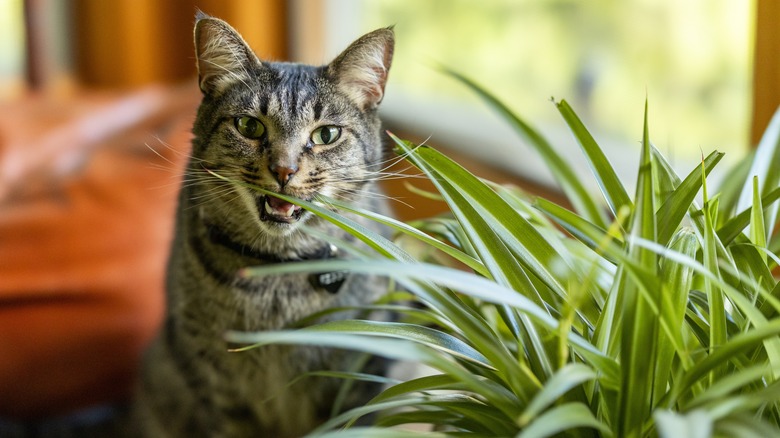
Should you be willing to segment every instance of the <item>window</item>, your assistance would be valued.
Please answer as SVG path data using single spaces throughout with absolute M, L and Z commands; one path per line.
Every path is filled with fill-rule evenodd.
M 22 5 L 22 0 L 0 0 L 0 100 L 19 91 L 23 82 L 24 60 L 24 37 Z
M 702 154 L 717 149 L 727 153 L 726 160 L 735 161 L 747 150 L 750 119 L 752 65 L 753 1 L 703 0 L 497 0 L 488 2 L 472 0 L 377 0 L 371 2 L 334 0 L 325 2 L 325 52 L 332 57 L 358 35 L 381 26 L 396 25 L 398 40 L 384 111 L 388 121 L 431 137 L 433 142 L 466 148 L 481 158 L 540 182 L 549 182 L 534 154 L 523 149 L 517 136 L 463 86 L 435 71 L 436 62 L 468 75 L 502 98 L 523 118 L 541 130 L 559 151 L 577 147 L 549 98 L 566 99 L 580 115 L 617 168 L 632 176 L 641 139 L 644 98 L 648 97 L 651 140 L 684 172 L 690 171 Z

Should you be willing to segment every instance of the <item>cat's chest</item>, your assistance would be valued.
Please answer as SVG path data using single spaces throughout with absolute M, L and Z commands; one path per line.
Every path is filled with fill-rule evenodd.
M 280 329 L 313 313 L 327 308 L 339 305 L 349 285 L 349 279 L 335 293 L 316 286 L 308 274 L 285 274 L 251 278 L 236 276 L 234 283 L 211 281 L 200 282 L 197 286 L 189 283 L 185 288 L 192 294 L 195 286 L 206 296 L 199 297 L 202 304 L 197 307 L 203 322 L 210 321 L 215 331 L 252 331 Z
M 310 274 L 289 274 L 284 275 L 255 278 L 249 284 L 231 288 L 228 299 L 233 300 L 237 315 L 244 317 L 234 322 L 234 327 L 259 330 L 277 329 L 308 316 L 314 312 L 338 305 L 346 290 L 339 290 L 334 293 L 321 288 L 313 283 Z

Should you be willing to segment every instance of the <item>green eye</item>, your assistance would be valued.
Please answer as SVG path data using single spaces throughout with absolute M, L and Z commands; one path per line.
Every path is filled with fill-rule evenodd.
M 311 136 L 311 141 L 316 145 L 326 145 L 330 144 L 334 142 L 340 137 L 341 133 L 341 128 L 334 126 L 324 126 L 314 130 Z
M 240 134 L 251 139 L 257 139 L 261 137 L 265 134 L 265 126 L 258 119 L 247 116 L 235 118 L 235 125 Z

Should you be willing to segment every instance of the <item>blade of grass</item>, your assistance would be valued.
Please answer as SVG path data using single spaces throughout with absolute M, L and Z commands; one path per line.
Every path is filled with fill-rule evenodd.
M 473 209 L 471 204 L 462 198 L 459 191 L 453 189 L 444 181 L 437 181 L 436 185 L 447 200 L 480 257 L 493 277 L 498 283 L 511 287 L 512 289 L 525 291 L 540 308 L 545 308 L 542 300 L 518 263 L 495 232 L 477 211 Z M 514 311 L 506 306 L 500 306 L 499 313 L 518 341 L 522 340 L 527 351 L 531 366 L 536 375 L 542 376 L 551 374 L 551 366 L 537 329 L 522 315 L 516 315 Z M 513 375 L 510 368 L 502 368 L 508 378 Z M 519 390 L 518 382 L 514 381 L 514 387 Z
M 621 208 L 626 207 L 633 210 L 633 205 L 628 194 L 609 161 L 595 140 L 577 115 L 566 101 L 563 100 L 555 104 L 557 108 L 569 127 L 571 132 L 583 151 L 605 199 L 614 216 L 617 216 Z
M 693 288 L 693 278 L 694 270 L 689 267 L 665 258 L 661 258 L 660 267 L 660 273 L 664 286 L 661 301 L 660 321 L 663 332 L 668 340 L 659 346 L 655 367 L 655 374 L 656 378 L 654 384 L 652 406 L 656 406 L 667 391 L 668 382 L 672 379 L 672 371 L 675 358 L 679 361 L 683 371 L 691 368 L 693 364 L 684 336 L 685 314 L 689 291 Z M 670 248 L 687 257 L 695 257 L 700 246 L 695 234 L 690 230 L 682 229 L 671 239 Z
M 523 412 L 517 421 L 521 427 L 531 423 L 545 409 L 559 399 L 567 392 L 573 388 L 587 381 L 592 380 L 597 378 L 597 374 L 590 368 L 581 364 L 568 364 L 557 371 L 553 377 L 548 380 L 542 389 L 536 395 Z
M 766 248 L 767 238 L 767 230 L 765 229 L 764 218 L 764 213 L 759 192 L 759 185 L 758 176 L 754 176 L 752 181 L 753 191 L 753 200 L 751 209 L 750 232 L 750 239 L 757 248 Z M 765 265 L 768 259 L 764 253 L 760 253 Z
M 619 436 L 636 436 L 641 433 L 643 423 L 650 416 L 653 385 L 654 364 L 658 349 L 658 316 L 651 310 L 660 308 L 660 291 L 651 291 L 646 295 L 653 303 L 644 298 L 639 290 L 641 285 L 627 278 L 622 291 L 621 311 L 624 316 L 622 322 L 621 339 L 620 353 L 622 377 L 619 398 L 617 431 Z M 632 236 L 652 241 L 656 241 L 656 231 L 651 154 L 648 124 L 648 105 L 646 100 L 645 108 L 642 150 L 635 199 L 635 207 L 630 230 Z M 655 275 L 657 263 L 655 253 L 639 246 L 629 243 L 628 251 L 631 258 L 650 275 Z
M 718 189 L 720 196 L 720 216 L 724 218 L 730 218 L 737 210 L 737 205 L 741 192 L 744 188 L 744 183 L 749 180 L 747 176 L 754 160 L 755 154 L 755 148 L 750 148 L 740 160 L 727 171 L 728 178 L 724 178 Z M 724 224 L 719 223 L 719 227 Z
M 668 243 L 671 237 L 682 221 L 685 215 L 688 211 L 701 187 L 702 181 L 701 173 L 703 168 L 705 176 L 713 169 L 725 154 L 718 152 L 713 152 L 703 160 L 703 163 L 692 170 L 682 182 L 676 185 L 676 189 L 668 196 L 657 212 L 659 228 L 658 233 L 658 242 L 664 245 Z
M 306 328 L 311 331 L 339 331 L 408 340 L 414 342 L 419 343 L 443 352 L 453 357 L 465 360 L 477 365 L 493 369 L 484 356 L 465 342 L 451 335 L 432 328 L 416 325 L 403 323 L 362 320 L 338 320 L 327 322 Z
M 536 149 L 554 175 L 569 199 L 579 213 L 600 227 L 606 227 L 606 221 L 603 214 L 590 195 L 587 189 L 581 184 L 580 179 L 569 165 L 554 149 L 542 135 L 521 119 L 501 101 L 475 82 L 463 75 L 454 71 L 443 67 L 442 70 L 474 91 L 495 110 L 506 119 L 529 144 Z
M 751 218 L 753 207 L 752 206 L 735 215 L 725 222 L 718 230 L 718 235 L 720 239 L 724 244 L 728 244 L 735 240 L 740 233 L 749 225 Z M 761 203 L 763 208 L 765 209 L 779 199 L 780 199 L 780 188 L 776 188 L 761 198 Z
M 548 410 L 538 417 L 516 437 L 518 438 L 539 438 L 555 436 L 564 432 L 579 428 L 590 428 L 598 430 L 604 436 L 608 437 L 612 436 L 609 429 L 602 423 L 595 418 L 589 408 L 585 405 L 581 403 L 565 403 Z
M 673 382 L 669 392 L 662 402 L 663 406 L 670 408 L 674 405 L 683 393 L 689 391 L 694 384 L 709 373 L 727 363 L 733 358 L 760 346 L 766 340 L 780 335 L 780 320 L 775 319 L 761 326 L 740 334 L 733 336 L 730 340 L 701 360 L 696 362 L 692 368 L 686 372 L 677 380 Z
M 342 430 L 307 435 L 307 437 L 315 438 L 446 438 L 449 436 L 445 433 L 433 432 L 421 432 L 406 430 L 361 427 Z
M 353 261 L 333 260 L 331 261 L 304 262 L 263 266 L 244 269 L 244 275 L 274 275 L 315 271 L 352 271 L 358 273 L 392 276 L 405 284 L 415 279 L 429 281 L 487 302 L 509 305 L 526 314 L 553 333 L 557 330 L 558 322 L 545 311 L 539 308 L 530 300 L 522 295 L 482 277 L 466 272 L 444 267 L 420 263 L 414 265 L 384 260 L 378 261 Z M 602 353 L 589 342 L 576 333 L 570 333 L 569 338 L 573 347 L 601 372 L 605 384 L 616 381 L 618 373 L 617 362 Z M 483 349 L 478 350 L 492 361 Z M 252 343 L 247 338 L 243 343 Z
M 634 238 L 630 243 L 642 246 L 654 252 L 660 256 L 691 268 L 702 277 L 702 283 L 708 281 L 715 288 L 728 297 L 731 302 L 744 316 L 749 323 L 757 329 L 762 329 L 776 320 L 768 320 L 754 304 L 753 300 L 745 296 L 743 292 L 722 279 L 719 271 L 713 272 L 711 268 L 688 256 L 659 245 L 655 242 Z M 697 333 L 701 338 L 702 346 L 709 348 L 711 325 L 709 318 L 709 302 L 705 292 L 697 306 L 708 314 L 699 316 L 700 321 L 699 326 L 689 326 L 695 331 L 701 329 L 707 332 Z M 764 347 L 771 366 L 773 370 L 773 375 L 780 375 L 780 338 L 769 338 L 764 341 Z M 732 270 L 738 274 L 737 267 L 727 263 L 721 263 L 717 265 L 722 269 Z M 690 301 L 699 300 L 696 291 L 691 291 Z M 751 279 L 735 276 L 743 281 L 749 281 Z M 723 318 L 725 327 L 727 315 L 724 314 Z
M 566 297 L 565 288 L 559 283 L 557 275 L 553 275 L 550 263 L 560 260 L 558 253 L 531 224 L 510 207 L 503 199 L 473 175 L 435 150 L 425 146 L 417 147 L 412 154 L 412 147 L 391 134 L 391 137 L 402 150 L 407 153 L 414 164 L 429 174 L 433 182 L 438 185 L 443 195 L 465 197 L 464 201 L 451 205 L 455 213 L 461 205 L 466 209 L 480 208 L 477 212 L 484 223 L 502 233 L 503 245 L 508 245 L 521 256 L 521 262 L 536 276 L 562 298 Z M 445 181 L 449 186 L 443 186 Z
M 709 308 L 709 340 L 708 345 L 710 354 L 721 346 L 727 338 L 725 301 L 722 290 L 708 277 L 704 277 L 704 286 Z M 716 252 L 717 246 L 713 216 L 717 211 L 717 206 L 711 203 L 708 196 L 705 171 L 701 173 L 704 204 L 704 232 L 703 253 L 704 265 L 717 279 L 721 278 Z M 714 382 L 724 371 L 724 368 L 715 368 L 710 376 L 710 383 Z
M 535 206 L 541 211 L 576 238 L 595 251 L 599 253 L 613 264 L 617 264 L 622 257 L 624 250 L 623 243 L 619 237 L 595 225 L 565 208 L 543 198 L 538 198 L 535 202 Z
M 370 403 L 377 403 L 391 400 L 394 398 L 411 395 L 419 393 L 423 394 L 431 391 L 440 390 L 465 390 L 466 388 L 461 382 L 452 376 L 445 374 L 434 374 L 405 381 L 389 387 L 376 396 Z
M 721 420 L 716 423 L 716 430 L 720 436 L 747 438 L 762 438 L 780 436 L 780 429 L 775 425 L 771 425 L 756 418 L 755 415 L 747 414 L 733 415 Z
M 446 244 L 435 239 L 415 228 L 402 222 L 386 216 L 353 206 L 329 197 L 319 196 L 328 204 L 337 207 L 342 210 L 351 212 L 388 226 L 399 232 L 403 233 L 437 249 L 452 257 L 482 275 L 489 275 L 485 267 L 481 262 L 454 248 Z
M 679 437 L 694 438 L 711 438 L 713 429 L 713 420 L 708 413 L 700 410 L 693 411 L 683 414 L 675 412 L 663 410 L 658 410 L 653 414 L 658 431 L 659 438 L 675 438 Z
M 684 410 L 688 410 L 703 406 L 711 402 L 717 402 L 728 399 L 729 394 L 736 392 L 749 384 L 760 380 L 769 374 L 772 370 L 765 364 L 761 364 L 738 370 L 726 376 L 722 379 L 695 396 L 689 403 L 684 406 Z
M 427 174 L 447 201 L 483 262 L 493 278 L 500 284 L 508 286 L 517 291 L 523 291 L 541 308 L 546 309 L 544 297 L 539 295 L 539 291 L 530 280 L 507 246 L 515 242 L 514 239 L 500 236 L 492 221 L 485 220 L 493 215 L 501 215 L 500 222 L 523 220 L 504 200 L 480 180 L 450 160 L 437 153 L 426 147 L 411 148 L 404 142 L 391 134 L 391 136 L 404 151 L 416 166 Z M 518 340 L 523 340 L 521 348 L 525 348 L 532 368 L 538 376 L 548 376 L 552 374 L 552 354 L 545 346 L 537 329 L 522 315 L 516 315 L 512 309 L 505 307 L 498 309 L 502 318 Z M 452 177 L 444 176 L 437 166 L 450 164 L 447 170 Z M 483 202 L 491 202 L 490 208 L 484 206 Z M 511 375 L 509 369 L 505 369 L 507 375 Z M 533 247 L 538 251 L 545 248 Z M 529 231 L 534 229 L 528 224 Z M 477 198 L 483 200 L 475 202 Z M 547 250 L 551 254 L 555 251 Z
M 760 193 L 762 197 L 778 187 L 780 180 L 780 108 L 777 109 L 763 135 L 756 150 L 748 176 L 751 181 L 756 175 L 759 179 Z M 750 208 L 753 202 L 752 185 L 746 179 L 737 205 L 737 212 Z M 764 214 L 764 222 L 771 230 L 777 222 L 778 204 L 773 204 Z

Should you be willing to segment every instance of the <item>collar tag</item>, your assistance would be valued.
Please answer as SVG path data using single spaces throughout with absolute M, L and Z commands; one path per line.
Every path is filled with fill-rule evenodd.
M 310 283 L 314 288 L 323 289 L 332 294 L 338 293 L 343 284 L 346 280 L 348 275 L 348 271 L 332 271 L 330 272 L 314 273 L 310 274 L 308 278 Z

